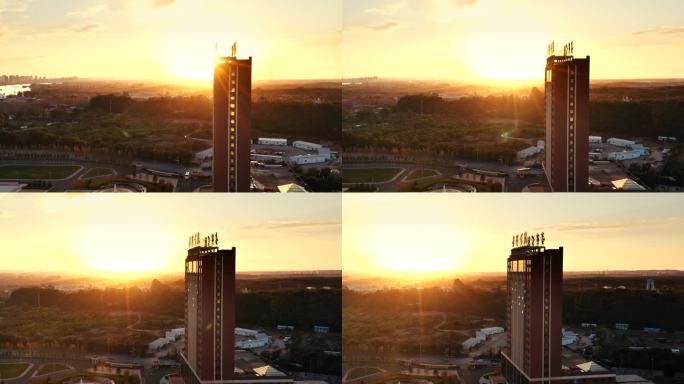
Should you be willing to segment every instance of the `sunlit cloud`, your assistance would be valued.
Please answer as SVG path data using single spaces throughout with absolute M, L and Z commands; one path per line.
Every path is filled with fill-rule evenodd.
M 155 8 L 161 8 L 173 5 L 175 2 L 175 0 L 153 0 L 152 3 Z
M 319 228 L 331 226 L 338 226 L 342 223 L 338 220 L 282 220 L 280 221 L 267 221 L 263 223 L 249 225 L 245 225 L 240 227 L 241 230 L 251 230 L 255 229 L 274 230 L 278 229 L 281 230 L 285 229 L 308 228 Z
M 632 34 L 634 35 L 673 35 L 684 34 L 684 26 L 666 26 L 662 27 L 637 31 Z
M 100 13 L 107 8 L 107 4 L 100 4 L 81 10 L 72 11 L 67 13 L 67 16 L 86 18 L 91 18 L 95 16 Z
M 684 224 L 684 217 L 675 216 L 675 217 L 653 219 L 633 220 L 598 222 L 561 223 L 557 225 L 535 228 L 535 231 L 545 230 L 553 230 L 561 232 L 584 231 L 594 231 L 617 230 L 627 229 L 630 230 L 643 230 L 649 228 L 654 228 L 667 227 L 679 224 Z
M 388 20 L 383 22 L 368 25 L 350 26 L 345 27 L 344 32 L 346 34 L 353 34 L 376 33 L 391 33 L 396 31 L 406 26 L 403 22 L 396 20 Z
M 383 7 L 371 8 L 365 10 L 364 13 L 385 16 L 393 14 L 406 7 L 407 3 L 404 1 L 400 1 L 402 2 L 390 3 Z
M 453 3 L 457 8 L 462 8 L 471 5 L 475 4 L 478 1 L 476 0 L 454 0 Z
M 0 0 L 0 14 L 5 13 L 24 13 L 27 9 L 29 4 L 35 0 Z
M 72 28 L 72 31 L 85 34 L 91 33 L 103 27 L 102 26 L 102 25 L 98 23 L 90 23 L 83 25 Z

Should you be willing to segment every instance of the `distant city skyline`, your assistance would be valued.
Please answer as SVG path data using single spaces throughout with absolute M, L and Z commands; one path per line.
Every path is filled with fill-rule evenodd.
M 0 0 L 0 43 L 3 49 L 0 55 L 0 72 L 10 74 L 36 73 L 40 76 L 155 80 L 173 82 L 200 80 L 210 84 L 216 42 L 219 44 L 219 54 L 226 54 L 234 41 L 240 41 L 242 55 L 255 57 L 254 78 L 258 80 L 279 79 L 339 79 L 340 67 L 341 0 L 321 2 L 314 0 L 261 0 L 242 3 L 208 0 L 193 1 L 189 0 L 78 0 L 66 2 L 43 0 Z
M 574 41 L 576 57 L 592 56 L 592 79 L 644 79 L 684 77 L 684 69 L 681 65 L 684 49 L 684 3 L 676 0 L 663 0 L 653 3 L 636 0 L 612 0 L 597 2 L 586 0 L 570 1 L 566 0 L 543 4 L 530 0 L 510 2 L 501 0 L 345 0 L 343 23 L 343 78 L 374 76 L 386 78 L 449 79 L 469 83 L 492 83 L 535 80 L 542 84 L 544 77 L 543 61 L 545 57 L 547 44 L 554 40 L 558 47 L 568 41 Z
M 210 194 L 198 199 L 187 194 L 179 196 L 99 194 L 7 194 L 0 197 L 0 271 L 58 272 L 76 275 L 91 274 L 98 277 L 136 278 L 141 276 L 182 273 L 188 235 L 195 232 L 218 233 L 220 247 L 225 248 L 238 247 L 241 255 L 237 264 L 237 271 L 286 271 L 341 270 L 341 234 L 340 199 L 334 195 L 274 195 L 269 199 L 251 194 L 230 195 Z
M 535 195 L 525 201 L 518 195 L 482 194 L 458 196 L 446 194 L 399 194 L 382 196 L 368 195 L 345 195 L 343 207 L 344 225 L 342 242 L 344 273 L 403 278 L 428 278 L 447 275 L 486 272 L 505 272 L 505 263 L 502 258 L 511 242 L 511 236 L 523 232 L 545 232 L 548 247 L 564 246 L 565 251 L 565 272 L 673 269 L 684 270 L 684 264 L 679 253 L 684 243 L 680 235 L 684 227 L 684 198 L 678 195 L 656 194 L 641 195 L 627 194 L 572 195 L 564 194 Z

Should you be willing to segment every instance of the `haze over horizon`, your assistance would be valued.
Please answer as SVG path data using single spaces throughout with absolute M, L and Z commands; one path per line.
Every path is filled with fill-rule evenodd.
M 546 247 L 564 247 L 564 268 L 566 272 L 576 271 L 683 270 L 684 264 L 679 253 L 684 243 L 681 234 L 684 227 L 684 207 L 681 196 L 664 194 L 652 195 L 568 194 L 538 195 L 532 204 L 520 204 L 518 195 L 482 194 L 460 199 L 448 194 L 395 194 L 382 197 L 382 205 L 374 195 L 346 195 L 343 205 L 344 227 L 342 242 L 344 272 L 349 273 L 361 272 L 391 277 L 432 277 L 446 274 L 504 272 L 511 245 L 512 236 L 526 231 L 530 233 L 546 232 Z
M 684 3 L 674 0 L 661 0 L 657 4 L 634 0 L 612 0 L 597 2 L 588 0 L 560 1 L 549 4 L 526 0 L 511 2 L 495 0 L 345 0 L 344 7 L 342 49 L 344 53 L 343 78 L 365 77 L 369 76 L 460 79 L 475 83 L 483 82 L 492 83 L 522 80 L 543 80 L 547 45 L 554 40 L 558 52 L 567 41 L 574 41 L 576 57 L 591 56 L 591 77 L 596 79 L 684 78 L 684 70 L 680 64 L 684 56 L 684 19 Z
M 233 42 L 237 41 L 239 58 L 253 56 L 253 76 L 254 80 L 269 79 L 340 78 L 339 53 L 341 22 L 341 1 L 323 2 L 312 0 L 285 1 L 279 0 L 261 0 L 238 4 L 234 1 L 206 0 L 193 1 L 189 0 L 78 0 L 66 2 L 43 0 L 0 0 L 0 42 L 2 46 L 0 74 L 37 75 L 51 77 L 72 77 L 190 81 L 212 79 L 215 44 L 219 43 L 219 54 L 225 55 Z
M 182 272 L 190 234 L 201 232 L 207 235 L 218 231 L 220 248 L 237 247 L 237 271 L 341 270 L 340 227 L 340 200 L 330 195 L 278 195 L 266 200 L 254 194 L 220 195 L 207 195 L 200 199 L 187 195 L 69 194 L 8 194 L 0 197 L 0 232 L 4 233 L 0 246 L 0 270 L 92 274 L 96 276 L 138 277 L 153 274 Z

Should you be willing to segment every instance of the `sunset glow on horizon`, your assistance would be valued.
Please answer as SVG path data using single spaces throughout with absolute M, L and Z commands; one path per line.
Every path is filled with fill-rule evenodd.
M 536 195 L 520 205 L 520 195 L 482 194 L 393 194 L 385 196 L 353 194 L 344 196 L 343 208 L 344 226 L 342 239 L 343 249 L 343 264 L 345 273 L 408 278 L 427 278 L 447 275 L 486 272 L 505 272 L 507 257 L 510 251 L 512 235 L 526 231 L 531 233 L 546 232 L 547 247 L 565 247 L 564 271 L 587 271 L 673 269 L 684 270 L 684 262 L 679 254 L 684 242 L 680 236 L 684 228 L 684 206 L 682 197 L 675 195 L 648 195 L 570 194 Z
M 343 37 L 344 78 L 375 76 L 386 78 L 449 80 L 468 83 L 499 84 L 518 81 L 543 82 L 547 45 L 554 40 L 558 51 L 566 42 L 574 41 L 576 57 L 590 56 L 592 61 L 592 79 L 631 79 L 684 78 L 684 68 L 680 64 L 684 58 L 684 3 L 676 0 L 663 0 L 651 3 L 637 0 L 609 0 L 600 2 L 585 0 L 545 3 L 529 0 L 509 1 L 495 0 L 346 0 L 344 4 Z
M 303 271 L 340 269 L 340 199 L 330 195 L 274 196 L 268 200 L 253 194 L 205 195 L 200 199 L 190 194 L 169 196 L 113 194 L 8 194 L 0 197 L 0 271 L 53 272 L 123 278 L 165 274 L 182 273 L 189 235 L 199 231 L 206 234 L 218 232 L 220 248 L 237 248 L 237 271 Z
M 246 2 L 211 0 L 143 0 L 79 0 L 64 2 L 41 0 L 0 0 L 0 74 L 36 75 L 50 77 L 68 77 L 151 80 L 172 82 L 207 81 L 212 78 L 217 43 L 219 55 L 226 54 L 235 40 L 238 44 L 238 57 L 254 57 L 254 79 L 258 80 L 337 79 L 340 72 L 339 62 L 341 19 L 341 1 L 323 2 L 312 0 L 285 1 L 277 0 L 262 0 Z

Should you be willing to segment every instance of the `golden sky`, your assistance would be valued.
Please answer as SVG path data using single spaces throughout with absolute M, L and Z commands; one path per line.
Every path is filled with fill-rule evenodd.
M 43 0 L 0 0 L 0 74 L 42 75 L 50 77 L 69 76 L 124 79 L 145 79 L 168 81 L 211 79 L 215 44 L 220 42 L 220 52 L 227 53 L 233 41 L 238 41 L 238 57 L 253 57 L 253 75 L 256 80 L 275 79 L 337 79 L 340 73 L 341 0 L 73 0 L 65 1 Z
M 531 195 L 503 194 L 345 194 L 343 201 L 343 272 L 399 277 L 422 276 L 478 272 L 505 272 L 507 258 L 510 252 L 512 236 L 526 231 L 532 233 L 545 232 L 548 247 L 564 247 L 564 270 L 569 271 L 635 270 L 650 269 L 684 269 L 684 260 L 681 254 L 684 244 L 684 194 L 537 194 Z
M 543 2 L 536 0 L 345 0 L 343 23 L 343 78 L 369 76 L 428 79 L 446 79 L 470 83 L 483 83 L 516 80 L 543 81 L 547 45 L 554 39 L 558 48 L 568 41 L 574 40 L 575 56 L 591 56 L 591 79 L 684 78 L 684 2 L 677 0 L 644 1 L 640 0 L 558 0 Z
M 220 248 L 237 247 L 237 271 L 309 271 L 341 268 L 341 249 L 340 196 L 335 194 L 278 195 L 232 194 L 179 194 L 167 195 L 145 194 L 5 194 L 0 197 L 0 270 L 47 272 L 64 272 L 101 275 L 146 273 L 151 274 L 182 273 L 189 236 L 197 231 L 206 234 L 218 232 Z

